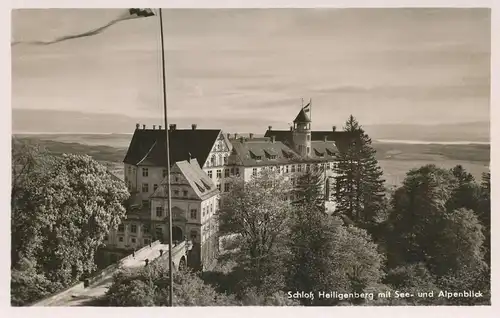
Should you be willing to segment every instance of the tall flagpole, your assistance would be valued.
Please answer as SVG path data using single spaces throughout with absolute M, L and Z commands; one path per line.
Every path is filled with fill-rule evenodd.
M 170 284 L 169 301 L 168 305 L 173 308 L 173 277 L 172 254 L 173 245 L 172 242 L 172 218 L 171 209 L 170 168 L 169 143 L 169 129 L 167 117 L 167 97 L 166 93 L 167 89 L 166 80 L 166 68 L 165 64 L 164 43 L 162 11 L 160 7 L 159 10 L 160 28 L 161 44 L 162 75 L 163 98 L 165 131 L 166 133 L 166 161 L 167 183 L 167 197 L 168 223 L 169 229 L 168 233 L 169 237 L 168 240 L 169 252 L 169 276 Z
M 312 98 L 310 98 L 309 107 L 309 113 L 310 111 L 309 118 L 312 123 Z

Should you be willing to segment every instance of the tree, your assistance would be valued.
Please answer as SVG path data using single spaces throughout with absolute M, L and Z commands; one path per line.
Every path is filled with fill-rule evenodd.
M 371 140 L 353 116 L 351 115 L 347 121 L 344 129 L 352 138 L 346 148 L 337 155 L 336 175 L 337 192 L 336 190 L 337 213 L 343 215 L 351 220 L 358 226 L 370 230 L 380 222 L 379 218 L 385 209 L 385 194 L 384 181 L 382 178 L 383 173 L 375 157 L 376 150 L 371 146 Z
M 298 175 L 295 186 L 293 190 L 294 198 L 294 205 L 302 205 L 300 206 L 309 205 L 314 205 L 318 209 L 324 211 L 325 209 L 325 200 L 324 196 L 322 176 L 322 172 L 314 172 L 310 170 L 302 174 Z
M 49 295 L 62 287 L 61 285 L 50 281 L 41 273 L 37 272 L 36 264 L 28 259 L 22 258 L 18 263 L 16 268 L 13 268 L 11 274 L 11 304 L 14 306 L 23 306 L 31 304 L 37 300 Z
M 149 266 L 136 269 L 120 271 L 113 277 L 113 281 L 104 298 L 102 304 L 106 306 L 164 306 L 168 305 L 170 285 L 168 265 L 160 263 L 154 263 Z M 174 306 L 216 306 L 237 305 L 238 303 L 231 297 L 224 294 L 218 293 L 211 287 L 203 283 L 200 277 L 189 271 L 176 271 L 174 274 L 174 284 L 173 288 L 174 292 Z
M 236 178 L 232 182 L 231 191 L 222 196 L 219 213 L 220 229 L 228 233 L 241 234 L 241 249 L 246 258 L 238 260 L 250 271 L 247 277 L 251 280 L 251 286 L 255 286 L 269 293 L 279 290 L 282 283 L 282 268 L 280 255 L 284 253 L 281 243 L 287 234 L 289 220 L 291 212 L 291 205 L 287 199 L 291 190 L 290 183 L 278 174 L 270 171 L 263 171 L 258 175 L 253 177 L 250 181 L 246 182 Z
M 479 270 L 484 267 L 482 246 L 484 239 L 481 225 L 473 212 L 464 208 L 453 210 L 448 209 L 454 201 L 453 196 L 460 183 L 451 171 L 438 168 L 432 164 L 420 168 L 411 170 L 407 175 L 402 186 L 395 193 L 392 201 L 393 206 L 389 220 L 391 228 L 387 242 L 389 261 L 389 267 L 407 264 L 424 263 L 433 275 L 440 277 L 452 274 L 466 268 L 472 271 Z
M 326 215 L 313 204 L 297 207 L 290 233 L 290 238 L 289 242 L 291 255 L 286 265 L 287 269 L 287 289 L 293 292 L 298 291 L 326 291 L 335 290 L 341 292 L 360 292 L 379 281 L 383 273 L 381 269 L 383 258 L 377 251 L 377 245 L 372 242 L 365 230 L 350 226 L 346 227 L 339 218 L 324 216 Z M 331 305 L 339 303 L 334 299 L 302 299 L 302 305 Z
M 433 248 L 441 227 L 438 221 L 446 210 L 446 204 L 451 195 L 454 186 L 452 177 L 448 170 L 438 168 L 434 165 L 427 165 L 418 169 L 414 169 L 408 172 L 402 186 L 396 190 L 392 199 L 392 207 L 388 221 L 389 232 L 387 242 L 389 267 L 420 262 L 427 263 L 429 251 Z
M 491 176 L 489 171 L 488 173 L 483 173 L 482 180 L 480 188 L 480 194 L 479 207 L 477 213 L 478 217 L 480 221 L 483 226 L 483 233 L 485 237 L 485 260 L 490 267 L 491 253 L 491 184 L 490 180 Z
M 34 151 L 35 155 L 25 154 L 30 160 L 30 169 L 21 169 L 23 176 L 15 175 L 15 189 L 12 193 L 12 216 L 11 220 L 12 238 L 13 269 L 19 268 L 19 260 L 26 258 L 36 266 L 36 273 L 43 273 L 47 280 L 64 286 L 95 270 L 94 257 L 97 248 L 102 245 L 103 239 L 110 229 L 118 226 L 125 214 L 125 210 L 122 204 L 128 197 L 128 192 L 124 184 L 112 177 L 105 168 L 88 156 L 63 155 L 59 157 Z M 18 152 L 22 154 L 22 149 Z
M 449 171 L 454 176 L 456 184 L 452 192 L 452 196 L 449 200 L 447 205 L 449 210 L 453 210 L 463 208 L 475 211 L 478 211 L 479 207 L 480 195 L 480 188 L 475 181 L 473 176 L 464 169 L 461 165 L 458 165 Z
M 424 292 L 433 292 L 437 295 L 439 288 L 435 285 L 436 278 L 429 271 L 424 263 L 415 263 L 413 264 L 408 264 L 396 267 L 388 271 L 387 275 L 384 279 L 384 283 L 392 287 L 393 291 L 403 291 L 415 295 L 413 297 L 406 299 L 406 304 L 419 305 L 437 305 L 435 298 L 420 297 L 416 294 Z

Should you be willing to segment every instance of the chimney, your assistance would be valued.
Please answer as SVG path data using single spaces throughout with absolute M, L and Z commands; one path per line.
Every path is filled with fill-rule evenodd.
M 253 139 L 254 134 L 253 133 L 249 133 L 249 139 Z
M 160 124 L 158 129 L 161 130 L 162 128 L 162 126 Z
M 175 131 L 176 129 L 176 124 L 171 124 L 169 125 L 170 129 L 168 130 L 172 131 Z
M 156 128 L 156 125 L 153 125 L 153 130 L 157 129 Z
M 144 123 L 143 125 L 143 129 L 146 129 L 146 125 Z
M 271 131 L 272 130 L 272 126 L 268 126 L 268 130 Z
M 139 129 L 140 125 L 139 123 L 136 123 L 136 129 Z
M 236 133 L 234 133 L 234 139 L 236 140 L 238 136 L 238 134 Z
M 324 135 L 324 141 L 327 142 L 328 140 L 328 135 Z
M 227 139 L 230 139 L 230 133 L 227 133 Z
M 239 137 L 240 142 L 243 143 L 244 142 L 244 138 L 243 137 Z
M 334 132 L 336 131 L 336 126 L 332 126 L 333 133 Z
M 192 125 L 192 130 L 196 130 L 197 126 L 197 124 L 192 124 L 191 127 Z
M 275 143 L 275 137 L 277 136 L 273 135 L 271 137 L 271 142 L 274 143 Z
M 290 125 L 290 131 L 294 130 L 293 129 L 292 125 L 291 127 Z

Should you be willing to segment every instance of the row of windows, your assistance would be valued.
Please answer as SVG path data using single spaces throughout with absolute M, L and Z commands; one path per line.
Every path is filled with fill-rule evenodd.
M 213 154 L 210 158 L 210 159 L 207 163 L 207 167 L 227 165 L 228 161 L 228 154 L 223 155 L 221 154 L 217 155 Z
M 230 184 L 229 183 L 225 183 L 224 186 L 224 192 L 229 192 L 230 188 Z M 221 190 L 221 184 L 217 184 L 217 188 L 220 192 Z
M 142 192 L 144 193 L 148 193 L 149 191 L 149 184 L 147 183 L 143 183 L 142 186 Z M 180 192 L 181 193 L 179 189 L 174 189 L 172 194 L 175 196 L 180 196 Z M 185 197 L 187 197 L 189 192 L 187 191 L 189 190 L 182 190 L 182 195 Z M 153 192 L 157 190 L 158 186 L 158 184 L 154 184 L 153 187 Z
M 135 224 L 131 224 L 129 228 L 131 233 L 137 233 L 138 231 L 138 226 Z M 149 225 L 142 225 L 142 232 L 146 234 L 150 233 L 150 229 Z M 124 224 L 120 224 L 118 227 L 118 232 L 123 232 L 125 231 L 125 227 Z
M 229 178 L 230 176 L 239 175 L 239 168 L 231 167 L 233 168 L 228 168 L 224 169 L 224 178 Z M 216 175 L 217 180 L 222 178 L 222 173 L 223 169 L 217 169 L 216 171 L 215 169 Z M 208 170 L 207 173 L 209 177 L 209 178 L 213 179 L 213 172 L 214 170 Z
M 142 176 L 144 177 L 148 177 L 149 175 L 149 168 L 143 168 L 145 167 L 141 168 L 142 172 Z M 167 170 L 166 168 L 162 170 L 162 176 L 164 179 L 167 175 Z M 131 173 L 132 171 L 130 165 L 128 168 L 128 172 Z
M 132 244 L 136 244 L 137 242 L 137 238 L 133 237 L 130 238 L 130 243 Z M 151 240 L 146 238 L 144 239 L 143 240 L 143 244 L 146 245 L 150 244 L 151 242 Z M 118 236 L 118 241 L 120 242 L 124 242 L 124 237 L 122 236 Z M 108 239 L 108 237 L 105 237 L 106 242 Z
M 276 166 L 264 167 L 260 169 L 269 169 L 272 171 L 276 171 L 280 173 L 290 173 L 301 172 L 303 171 L 308 172 L 312 169 L 315 171 L 319 171 L 320 169 L 327 170 L 333 170 L 334 168 L 334 163 L 333 162 L 329 163 L 309 164 L 301 165 L 303 164 L 292 165 Z M 253 168 L 252 173 L 253 176 L 256 176 L 258 172 L 258 168 Z

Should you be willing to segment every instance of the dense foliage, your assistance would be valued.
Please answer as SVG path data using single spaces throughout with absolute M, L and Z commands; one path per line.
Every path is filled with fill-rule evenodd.
M 11 243 L 13 304 L 21 305 L 39 298 L 60 286 L 65 286 L 96 270 L 94 255 L 109 230 L 117 226 L 126 213 L 122 203 L 128 198 L 128 192 L 124 184 L 111 175 L 105 168 L 88 156 L 64 155 L 57 157 L 28 145 L 14 141 L 13 146 L 11 217 L 12 238 Z M 33 286 L 24 277 L 31 277 L 40 281 L 40 286 Z

